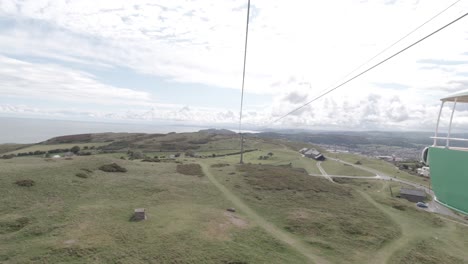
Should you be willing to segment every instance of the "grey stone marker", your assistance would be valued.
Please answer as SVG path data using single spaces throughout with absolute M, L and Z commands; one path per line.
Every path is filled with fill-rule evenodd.
M 146 212 L 145 208 L 138 208 L 134 210 L 133 222 L 134 221 L 140 221 L 145 220 L 147 219 Z

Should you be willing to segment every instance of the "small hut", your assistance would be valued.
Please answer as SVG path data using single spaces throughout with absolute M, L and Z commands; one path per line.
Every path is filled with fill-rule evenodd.
M 426 194 L 424 190 L 418 189 L 413 189 L 401 188 L 400 191 L 400 196 L 405 199 L 412 202 L 423 202 L 426 198 Z
M 140 221 L 145 220 L 147 219 L 146 212 L 145 208 L 138 208 L 134 210 L 133 221 Z

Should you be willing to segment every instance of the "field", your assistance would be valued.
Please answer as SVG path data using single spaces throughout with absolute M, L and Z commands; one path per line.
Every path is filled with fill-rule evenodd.
M 0 144 L 0 154 L 3 154 L 11 152 L 21 148 L 25 148 L 29 146 L 29 144 Z
M 336 153 L 338 154 L 333 153 L 333 157 L 337 156 L 337 158 L 351 163 L 355 163 L 358 161 L 360 161 L 362 165 L 371 168 L 378 170 L 390 176 L 406 180 L 420 184 L 424 186 L 429 187 L 430 183 L 428 179 L 423 177 L 412 175 L 400 170 L 396 167 L 390 163 L 385 161 L 356 155 L 344 153 Z
M 375 176 L 375 174 L 373 174 L 367 171 L 354 167 L 350 165 L 341 163 L 334 160 L 325 160 L 327 161 L 321 163 L 321 165 L 325 170 L 328 174 L 335 175 L 356 176 Z
M 3 170 L 0 185 L 2 195 L 0 206 L 0 261 L 8 263 L 139 263 L 234 263 L 238 261 L 283 263 L 287 260 L 293 263 L 303 263 L 304 259 L 300 254 L 278 242 L 240 213 L 232 215 L 226 213 L 225 208 L 232 207 L 231 203 L 223 198 L 215 187 L 204 177 L 176 173 L 176 163 L 146 163 L 138 161 L 113 160 L 104 156 L 99 158 L 79 157 L 69 160 L 47 161 L 39 158 L 20 158 L 1 162 Z M 127 173 L 107 173 L 97 170 L 100 165 L 115 162 L 128 169 Z M 129 222 L 133 209 L 142 207 L 148 210 L 148 220 L 143 222 Z M 13 182 L 26 178 L 36 181 L 33 187 L 18 187 Z M 85 179 L 74 176 L 79 172 L 89 173 L 90 177 Z
M 315 161 L 301 156 L 297 151 L 302 144 L 277 140 L 249 138 L 246 143 L 250 148 L 258 150 L 244 154 L 244 165 L 239 165 L 239 155 L 210 158 L 182 157 L 159 162 L 119 159 L 127 153 L 121 152 L 75 157 L 71 160 L 24 157 L 0 160 L 0 263 L 262 263 L 468 263 L 468 227 L 416 208 L 414 204 L 391 196 L 390 185 L 396 194 L 401 185 L 396 183 L 362 180 L 338 179 L 333 183 L 321 177 L 311 177 L 308 173 L 320 174 Z M 196 135 L 193 139 L 185 132 L 183 144 L 198 146 L 199 151 L 224 151 L 234 147 L 236 137 Z M 328 159 L 321 166 L 330 174 L 337 174 L 366 176 L 365 172 Z M 130 222 L 134 208 L 147 208 L 148 220 L 139 222 Z M 351 161 L 361 160 L 364 165 L 387 172 L 388 168 L 355 156 L 339 157 Z M 105 172 L 98 169 L 104 164 L 119 164 L 127 172 Z M 144 149 L 156 149 L 166 139 L 159 135 L 155 141 Z M 15 183 L 22 180 L 33 180 L 32 187 L 21 186 Z M 170 134 L 170 142 L 179 137 Z M 115 141 L 106 144 L 123 145 Z M 235 213 L 225 210 L 234 207 Z M 209 143 L 200 143 L 209 137 Z M 82 143 L 98 144 L 103 142 Z

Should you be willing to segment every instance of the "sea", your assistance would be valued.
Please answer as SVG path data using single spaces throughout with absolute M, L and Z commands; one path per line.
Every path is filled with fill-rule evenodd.
M 114 132 L 144 133 L 195 132 L 203 129 L 214 128 L 221 128 L 223 127 L 208 126 L 186 125 L 182 123 L 156 123 L 152 124 L 132 123 L 122 123 L 100 122 L 62 120 L 39 119 L 30 118 L 0 117 L 0 144 L 9 143 L 38 143 L 54 137 L 67 135 L 93 133 Z M 246 132 L 257 132 L 255 131 L 243 131 Z

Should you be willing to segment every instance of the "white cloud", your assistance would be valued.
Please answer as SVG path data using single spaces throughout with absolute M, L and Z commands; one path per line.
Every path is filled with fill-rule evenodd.
M 245 18 L 245 1 L 157 1 L 127 1 L 123 0 L 103 1 L 48 1 L 31 0 L 19 2 L 4 0 L 0 2 L 0 15 L 14 22 L 14 27 L 0 31 L 0 49 L 3 54 L 22 56 L 37 56 L 86 65 L 90 72 L 97 67 L 125 66 L 138 72 L 164 77 L 167 81 L 186 83 L 199 83 L 216 87 L 240 89 L 241 79 Z M 250 113 L 247 105 L 245 121 L 262 125 L 310 100 L 358 65 L 448 5 L 442 1 L 293 1 L 252 0 L 254 15 L 250 29 L 247 68 L 246 92 L 275 95 L 274 101 L 262 110 Z M 467 60 L 468 35 L 465 24 L 461 21 L 412 49 L 284 120 L 283 124 L 362 128 L 411 128 L 428 127 L 434 123 L 437 100 L 447 92 L 468 87 L 468 64 L 456 63 Z M 92 74 L 53 64 L 31 63 L 0 57 L 1 91 L 12 96 L 50 96 L 58 100 L 86 100 L 101 102 L 104 97 L 110 97 L 109 103 L 135 104 L 150 107 L 156 102 L 150 93 L 99 83 Z M 167 118 L 219 122 L 236 122 L 237 112 L 231 109 L 216 111 L 211 116 L 191 106 L 186 109 L 178 106 L 164 114 Z M 446 23 L 468 9 L 468 2 L 461 2 L 412 36 L 373 61 L 381 59 Z M 125 118 L 139 118 L 141 114 L 130 113 Z
M 97 103 L 103 105 L 115 105 L 119 104 L 130 105 L 149 105 L 153 100 L 148 93 L 125 88 L 119 88 L 104 84 L 96 80 L 91 74 L 75 70 L 52 64 L 32 63 L 6 57 L 0 55 L 0 90 L 3 97 L 22 98 L 37 98 L 37 100 L 48 100 L 67 101 L 85 103 Z

